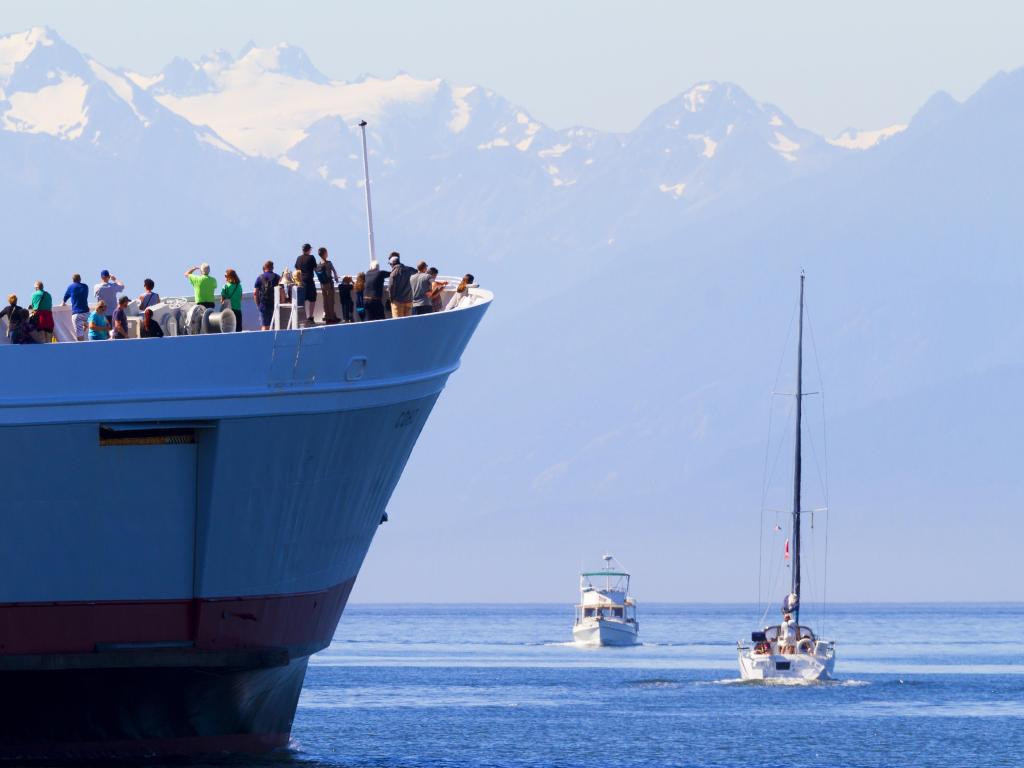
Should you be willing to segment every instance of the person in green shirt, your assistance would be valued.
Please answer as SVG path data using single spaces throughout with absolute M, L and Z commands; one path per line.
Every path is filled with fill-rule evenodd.
M 52 295 L 45 290 L 42 281 L 36 281 L 34 285 L 35 290 L 30 299 L 30 318 L 34 337 L 37 342 L 44 343 L 50 342 L 54 334 L 54 323 L 52 311 Z
M 48 311 L 52 310 L 52 295 L 44 289 L 42 281 L 35 281 L 35 290 L 31 297 L 30 304 L 30 308 L 34 310 L 44 310 Z
M 228 302 L 236 320 L 236 332 L 243 330 L 242 325 L 242 290 L 239 277 L 234 269 L 227 269 L 225 273 L 225 284 L 220 292 L 222 306 Z
M 189 269 L 185 273 L 193 288 L 196 304 L 212 309 L 215 305 L 214 300 L 216 288 L 216 279 L 210 276 L 210 266 L 207 262 Z

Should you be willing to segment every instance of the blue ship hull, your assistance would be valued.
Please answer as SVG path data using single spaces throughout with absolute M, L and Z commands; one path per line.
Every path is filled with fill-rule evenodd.
M 286 745 L 308 656 L 329 644 L 374 534 L 426 419 L 489 303 L 489 293 L 472 307 L 420 317 L 303 330 L 0 348 L 9 367 L 34 374 L 9 386 L 0 402 L 0 442 L 24 448 L 24 456 L 0 469 L 7 504 L 0 546 L 0 684 L 3 688 L 0 758 L 255 751 Z

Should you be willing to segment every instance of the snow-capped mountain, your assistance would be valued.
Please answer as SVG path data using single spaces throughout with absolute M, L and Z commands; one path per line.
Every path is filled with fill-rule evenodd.
M 190 123 L 164 108 L 128 77 L 107 67 L 69 45 L 51 28 L 38 27 L 0 39 L 0 126 L 4 131 L 53 137 L 65 141 L 79 141 L 91 144 L 100 152 L 124 152 L 126 143 L 136 142 L 148 131 L 183 140 L 197 140 L 227 152 L 238 152 L 208 129 Z
M 860 550 L 891 559 L 886 572 L 855 570 L 856 588 L 837 586 L 846 599 L 902 598 L 892 585 L 913 582 L 897 554 L 920 543 L 921 525 L 896 526 L 880 545 L 872 521 L 927 507 L 930 537 L 957 529 L 960 550 L 985 566 L 1020 536 L 1024 485 L 1014 462 L 1024 421 L 1017 392 L 1024 373 L 1020 360 L 1024 175 L 1024 70 L 998 75 L 964 103 L 938 93 L 905 125 L 820 137 L 731 83 L 704 82 L 685 89 L 626 134 L 549 126 L 486 87 L 404 75 L 333 81 L 296 46 L 248 47 L 235 56 L 219 50 L 195 62 L 177 58 L 156 74 L 129 73 L 105 66 L 41 27 L 0 38 L 0 205 L 6 289 L 27 292 L 36 278 L 60 286 L 70 272 L 110 268 L 136 286 L 149 275 L 163 292 L 185 291 L 180 271 L 199 260 L 236 267 L 247 281 L 266 257 L 288 264 L 302 241 L 328 245 L 338 269 L 352 274 L 367 264 L 358 119 L 367 119 L 378 248 L 426 259 L 447 273 L 474 272 L 499 298 L 423 438 L 392 507 L 398 512 L 423 506 L 421 492 L 472 460 L 473 474 L 461 476 L 430 516 L 406 516 L 416 548 L 385 540 L 366 563 L 370 574 L 389 559 L 421 565 L 426 551 L 440 579 L 485 585 L 491 566 L 512 564 L 525 547 L 545 563 L 519 597 L 549 600 L 567 552 L 604 549 L 603 531 L 615 531 L 617 550 L 644 553 L 646 582 L 711 584 L 706 592 L 651 595 L 653 599 L 741 599 L 750 573 L 747 548 L 731 546 L 756 516 L 763 462 L 764 403 L 794 299 L 795 275 L 807 267 L 813 331 L 829 392 L 836 473 L 832 489 L 847 523 L 835 556 L 851 564 Z M 482 564 L 467 564 L 476 518 L 509 521 Z M 930 578 L 944 599 L 972 599 L 940 556 Z M 982 509 L 1006 534 L 995 541 L 958 525 L 965 508 Z M 657 532 L 678 530 L 682 519 L 705 541 L 728 541 L 730 546 L 689 549 Z

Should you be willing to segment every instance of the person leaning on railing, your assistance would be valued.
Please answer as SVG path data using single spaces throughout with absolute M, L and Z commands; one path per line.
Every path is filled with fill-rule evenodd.
M 72 275 L 72 281 L 67 288 L 63 298 L 62 305 L 66 305 L 70 299 L 71 303 L 72 322 L 77 341 L 84 341 L 86 336 L 88 317 L 90 313 L 88 302 L 88 287 L 82 283 L 80 275 L 76 273 Z
M 442 311 L 444 308 L 442 297 L 443 292 L 449 281 L 441 281 L 437 280 L 439 272 L 436 267 L 430 267 L 427 271 L 431 277 L 431 287 L 429 291 L 429 295 L 431 303 L 432 311 L 436 313 Z
M 267 260 L 263 266 L 263 272 L 256 280 L 254 286 L 253 299 L 260 313 L 261 323 L 261 330 L 269 330 L 271 326 L 275 309 L 275 292 L 280 284 L 282 278 L 274 270 L 274 262 Z
M 351 323 L 354 319 L 353 314 L 354 304 L 353 297 L 354 289 L 352 277 L 348 275 L 342 277 L 338 287 L 338 292 L 339 302 L 342 313 L 342 322 L 347 323 Z
M 445 309 L 450 310 L 457 308 L 464 303 L 469 303 L 473 300 L 468 288 L 476 282 L 473 274 L 467 273 L 462 279 L 453 295 L 450 299 Z
M 17 295 L 11 294 L 8 298 L 8 306 L 0 310 L 0 319 L 7 318 L 8 322 L 8 335 L 12 344 L 30 344 L 35 342 L 31 335 L 29 324 L 29 314 L 27 310 L 19 306 Z

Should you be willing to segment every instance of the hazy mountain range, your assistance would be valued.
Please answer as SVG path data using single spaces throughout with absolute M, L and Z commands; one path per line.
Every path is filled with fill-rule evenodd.
M 780 366 L 802 266 L 807 270 L 810 314 L 827 400 L 830 481 L 830 593 L 845 600 L 1020 598 L 1010 569 L 1023 531 L 1019 463 L 1022 302 L 1024 72 L 1001 73 L 963 103 L 938 93 L 906 124 L 820 137 L 731 83 L 698 83 L 660 107 L 629 134 L 549 127 L 487 88 L 401 75 L 339 83 L 320 72 L 301 49 L 288 44 L 172 61 L 156 75 L 107 68 L 42 27 L 0 38 L 0 204 L 7 289 L 26 293 L 37 276 L 61 287 L 73 269 L 88 277 L 106 266 L 135 284 L 152 275 L 165 292 L 184 291 L 180 271 L 200 260 L 237 267 L 246 280 L 266 257 L 290 262 L 302 241 L 328 244 L 340 269 L 355 273 L 366 261 L 361 158 L 356 121 L 367 119 L 378 244 L 453 273 L 474 272 L 499 298 L 421 440 L 361 579 L 361 599 L 572 599 L 575 568 L 609 550 L 634 570 L 641 600 L 742 600 L 754 598 L 770 390 L 790 387 L 791 361 Z M 785 444 L 783 451 L 764 503 L 770 509 L 787 506 Z M 822 477 L 810 470 L 806 486 L 811 505 L 823 506 Z M 777 559 L 770 511 L 765 519 L 765 554 Z M 788 404 L 778 397 L 771 430 L 779 436 Z M 816 401 L 808 429 L 821 435 Z M 412 575 L 430 562 L 430 584 Z

